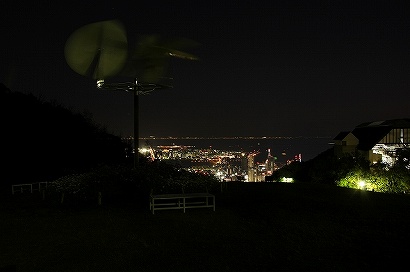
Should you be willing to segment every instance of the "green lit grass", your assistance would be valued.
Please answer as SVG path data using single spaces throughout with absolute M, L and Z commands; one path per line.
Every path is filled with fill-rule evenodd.
M 406 264 L 410 251 L 410 197 L 406 195 L 391 195 L 312 184 L 297 184 L 260 183 L 256 184 L 230 184 L 227 191 L 222 194 L 218 191 L 216 213 L 209 209 L 190 209 L 184 214 L 180 211 L 158 211 L 154 216 L 149 212 L 148 203 L 143 207 L 137 203 L 116 205 L 112 203 L 97 207 L 58 206 L 53 200 L 42 202 L 40 195 L 2 196 L 0 212 L 1 221 L 0 256 L 0 268 L 15 264 L 17 271 L 364 271 L 387 271 Z

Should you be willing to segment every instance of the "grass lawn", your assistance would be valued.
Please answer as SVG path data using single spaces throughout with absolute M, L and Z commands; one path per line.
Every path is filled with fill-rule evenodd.
M 61 206 L 51 201 L 42 201 L 39 194 L 12 195 L 8 193 L 3 194 L 0 201 L 0 271 L 7 271 L 14 267 L 16 271 L 390 271 L 407 267 L 410 254 L 410 195 L 392 195 L 312 184 L 254 183 L 229 184 L 226 192 L 216 192 L 216 212 L 209 209 L 188 209 L 185 214 L 178 210 L 157 211 L 155 215 L 150 214 L 148 202 L 143 206 L 131 203 L 119 205 L 114 203 L 87 207 Z

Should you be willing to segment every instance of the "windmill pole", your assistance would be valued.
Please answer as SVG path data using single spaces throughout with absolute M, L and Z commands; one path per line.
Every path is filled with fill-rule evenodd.
M 137 168 L 139 164 L 139 103 L 138 86 L 136 86 L 134 92 L 134 168 Z

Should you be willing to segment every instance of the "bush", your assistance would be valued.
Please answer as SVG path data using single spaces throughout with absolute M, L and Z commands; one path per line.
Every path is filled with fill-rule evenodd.
M 50 188 L 51 191 L 62 195 L 64 192 L 64 197 L 72 199 L 77 202 L 87 203 L 90 202 L 94 203 L 100 191 L 104 197 L 117 202 L 126 199 L 130 199 L 139 202 L 147 202 L 150 191 L 152 190 L 156 193 L 180 193 L 184 190 L 186 192 L 204 192 L 207 190 L 212 191 L 218 188 L 219 181 L 214 177 L 190 172 L 163 162 L 158 161 L 154 162 L 143 162 L 138 167 L 134 168 L 122 165 L 110 166 L 104 165 L 94 168 L 90 172 L 68 175 L 60 178 L 51 183 Z

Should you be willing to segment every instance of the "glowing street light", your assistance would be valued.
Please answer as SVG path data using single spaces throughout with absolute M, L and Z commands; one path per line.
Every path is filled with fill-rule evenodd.
M 359 188 L 363 190 L 364 189 L 366 188 L 366 182 L 362 180 L 360 180 L 358 184 Z

